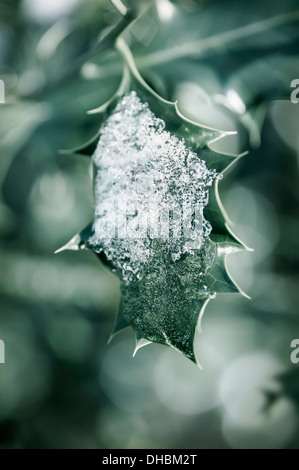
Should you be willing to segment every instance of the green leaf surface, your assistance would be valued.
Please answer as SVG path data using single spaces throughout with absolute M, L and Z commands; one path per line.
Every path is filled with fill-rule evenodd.
M 224 138 L 231 133 L 203 126 L 186 118 L 179 110 L 176 103 L 165 100 L 149 87 L 140 75 L 130 50 L 123 38 L 118 38 L 117 47 L 124 61 L 124 71 L 123 78 L 116 93 L 109 101 L 91 112 L 99 115 L 103 125 L 121 98 L 127 93 L 133 90 L 142 102 L 147 103 L 154 114 L 165 122 L 165 129 L 184 142 L 188 148 L 197 154 L 200 159 L 204 160 L 208 169 L 214 169 L 219 173 L 209 192 L 209 202 L 204 212 L 213 229 L 210 236 L 205 238 L 199 248 L 195 249 L 193 254 L 185 254 L 174 262 L 169 253 L 163 251 L 160 241 L 153 241 L 154 256 L 143 268 L 141 278 L 131 280 L 123 279 L 119 269 L 112 259 L 107 261 L 121 279 L 122 299 L 111 336 L 130 325 L 136 332 L 137 349 L 151 342 L 157 342 L 177 349 L 194 362 L 197 362 L 193 344 L 199 321 L 209 300 L 219 293 L 242 293 L 238 287 L 228 274 L 226 266 L 226 258 L 228 254 L 246 248 L 231 231 L 219 197 L 218 188 L 219 176 L 239 157 L 217 153 L 209 145 L 216 140 Z M 92 249 L 105 261 L 105 250 L 100 246 L 95 247 L 91 242 L 95 227 L 91 224 L 61 249 Z M 72 152 L 92 155 L 101 134 L 102 126 L 99 131 L 93 140 Z

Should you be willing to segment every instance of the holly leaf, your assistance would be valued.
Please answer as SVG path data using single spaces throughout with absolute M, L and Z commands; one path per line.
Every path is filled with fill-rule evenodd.
M 203 126 L 186 118 L 179 110 L 176 102 L 167 101 L 156 93 L 143 79 L 139 73 L 130 50 L 123 38 L 118 38 L 116 46 L 124 61 L 123 78 L 117 91 L 109 101 L 90 112 L 101 116 L 101 126 L 95 137 L 80 148 L 68 152 L 92 156 L 95 164 L 95 189 L 96 203 L 95 220 L 61 249 L 91 249 L 120 276 L 122 296 L 111 337 L 128 326 L 133 327 L 136 333 L 136 350 L 152 341 L 176 348 L 195 363 L 196 359 L 193 345 L 196 332 L 200 329 L 201 318 L 208 301 L 218 293 L 243 293 L 231 278 L 226 267 L 226 258 L 229 254 L 247 248 L 231 231 L 219 197 L 218 183 L 223 173 L 239 156 L 221 154 L 212 150 L 211 143 L 232 133 Z M 119 108 L 131 96 L 145 106 L 152 117 L 162 123 L 169 140 L 175 138 L 177 143 L 188 156 L 196 157 L 210 177 L 208 201 L 204 205 L 204 220 L 211 225 L 212 231 L 204 236 L 202 230 L 196 233 L 194 249 L 179 250 L 174 257 L 173 247 L 158 238 L 145 241 L 150 255 L 138 263 L 136 253 L 143 257 L 146 247 L 142 252 L 137 242 L 131 241 L 131 245 L 124 250 L 122 245 L 126 240 L 110 237 L 102 242 L 97 233 L 98 227 L 103 221 L 97 212 L 100 204 L 105 201 L 105 192 L 97 187 L 104 182 L 101 175 L 101 166 L 106 150 L 114 152 L 115 146 L 121 143 L 125 136 L 119 137 L 119 128 L 112 129 L 116 143 L 107 132 L 107 127 L 112 125 L 111 116 L 114 122 L 118 113 L 121 123 L 124 118 Z M 202 197 L 202 175 L 195 175 L 191 184 L 199 184 L 195 197 Z M 108 166 L 103 169 L 105 178 L 110 178 L 109 173 L 116 160 L 111 159 L 111 169 L 108 161 Z M 175 170 L 171 160 L 164 172 Z M 105 139 L 104 146 L 100 145 L 103 135 Z M 141 143 L 138 152 L 145 150 Z M 188 168 L 188 164 L 184 164 L 181 169 Z M 180 238 L 181 248 L 185 240 Z M 117 178 L 112 183 L 117 185 Z M 124 150 L 120 145 L 119 152 Z M 167 188 L 172 191 L 170 184 Z

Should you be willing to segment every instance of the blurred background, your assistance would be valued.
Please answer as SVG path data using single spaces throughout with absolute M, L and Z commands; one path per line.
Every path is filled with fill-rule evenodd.
M 0 364 L 0 448 L 294 448 L 299 448 L 299 365 L 290 362 L 291 340 L 299 337 L 298 303 L 299 227 L 298 213 L 299 106 L 290 102 L 290 82 L 299 76 L 299 1 L 235 2 L 180 0 L 132 1 L 125 3 L 139 18 L 124 35 L 134 54 L 139 71 L 152 87 L 165 98 L 178 101 L 179 109 L 196 122 L 239 133 L 213 145 L 222 151 L 239 153 L 249 149 L 250 153 L 229 170 L 221 183 L 221 196 L 235 234 L 256 251 L 232 254 L 228 261 L 230 273 L 253 300 L 237 295 L 220 295 L 208 304 L 203 321 L 203 331 L 196 339 L 196 352 L 204 372 L 175 351 L 154 343 L 132 356 L 135 344 L 133 332 L 127 329 L 107 345 L 120 295 L 118 279 L 99 263 L 91 252 L 65 252 L 54 256 L 53 252 L 93 219 L 93 198 L 89 158 L 59 154 L 59 150 L 78 146 L 94 135 L 100 124 L 99 116 L 85 113 L 109 99 L 120 83 L 122 64 L 118 56 L 109 45 L 89 62 L 81 58 L 120 23 L 122 16 L 109 0 L 0 0 L 0 78 L 5 82 L 5 104 L 0 104 L 0 338 L 5 342 L 6 364 Z

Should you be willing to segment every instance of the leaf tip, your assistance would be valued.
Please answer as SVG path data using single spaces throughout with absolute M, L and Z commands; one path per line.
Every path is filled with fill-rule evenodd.
M 80 236 L 81 235 L 77 234 L 69 240 L 66 244 L 56 250 L 55 250 L 54 254 L 57 254 L 61 252 L 69 250 L 74 251 L 78 251 L 80 248 L 79 244 L 80 242 Z
M 252 297 L 247 294 L 247 293 L 240 289 L 239 290 L 240 294 L 244 297 L 249 300 L 252 300 Z
M 86 112 L 88 115 L 92 115 L 97 114 L 102 112 L 102 106 L 99 106 L 101 107 L 91 109 Z
M 143 338 L 137 339 L 136 337 L 136 345 L 133 354 L 133 356 L 134 358 L 138 350 L 145 346 L 146 346 L 152 343 L 152 341 L 145 339 L 147 338 Z

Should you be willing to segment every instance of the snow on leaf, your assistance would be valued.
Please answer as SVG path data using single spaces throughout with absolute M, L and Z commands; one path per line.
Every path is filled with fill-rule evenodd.
M 94 221 L 66 245 L 66 249 L 91 249 L 117 273 L 121 281 L 122 299 L 111 336 L 127 326 L 132 326 L 136 332 L 137 344 L 136 349 L 151 342 L 157 342 L 176 348 L 196 363 L 193 346 L 195 334 L 207 302 L 219 292 L 241 292 L 227 272 L 225 261 L 228 254 L 246 248 L 230 230 L 218 193 L 218 182 L 224 170 L 236 160 L 236 156 L 218 154 L 210 148 L 211 142 L 224 137 L 230 133 L 202 126 L 185 118 L 178 109 L 177 105 L 162 98 L 151 89 L 139 74 L 130 51 L 124 40 L 119 38 L 116 45 L 124 60 L 124 77 L 118 90 L 108 103 L 93 111 L 102 115 L 102 124 L 96 137 L 80 150 L 91 155 L 95 170 L 95 214 Z

